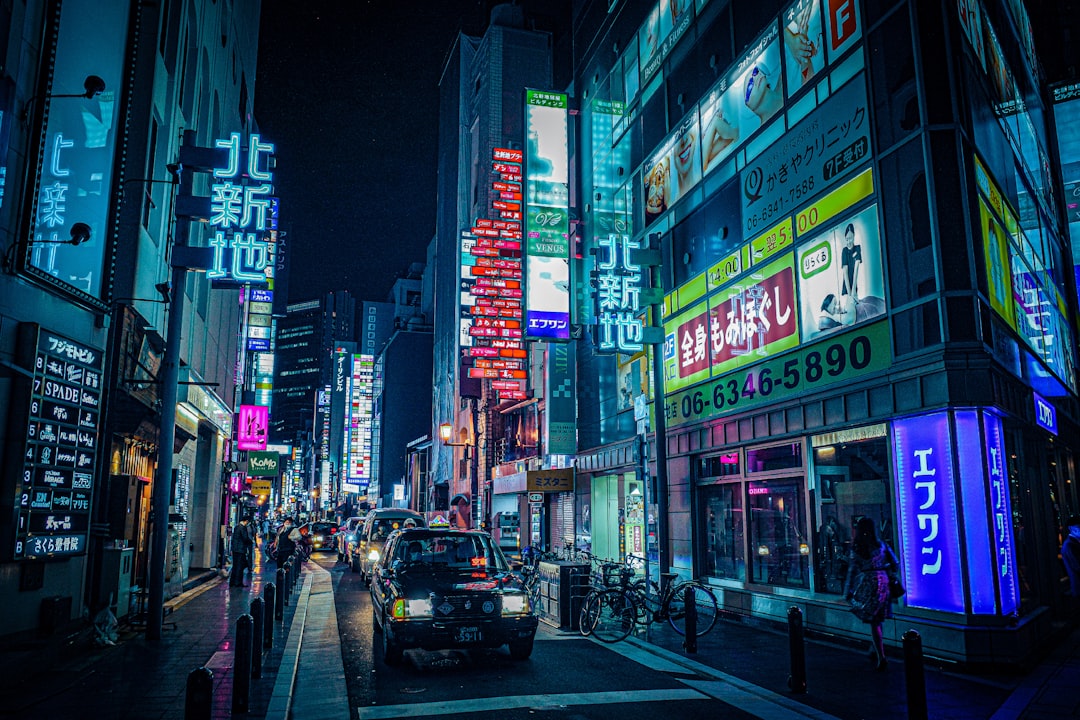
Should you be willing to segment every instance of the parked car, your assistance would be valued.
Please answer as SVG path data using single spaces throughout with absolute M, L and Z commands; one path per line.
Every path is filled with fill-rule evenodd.
M 337 546 L 338 558 L 339 561 L 345 561 L 352 565 L 352 552 L 357 546 L 358 533 L 363 523 L 363 516 L 354 516 L 349 518 L 340 526 L 336 537 L 338 542 Z
M 538 621 L 521 581 L 488 533 L 444 528 L 403 529 L 393 533 L 385 547 L 385 552 L 374 565 L 370 589 L 375 629 L 382 634 L 383 660 L 390 665 L 399 663 L 405 649 L 495 648 L 507 644 L 512 659 L 525 660 L 531 655 Z
M 406 521 L 410 520 L 418 527 L 426 527 L 424 515 L 411 510 L 402 508 L 376 508 L 367 515 L 361 530 L 356 554 L 358 561 L 353 570 L 360 571 L 364 584 L 371 584 L 371 567 L 379 558 L 385 543 L 391 533 L 405 527 Z
M 337 548 L 337 542 L 338 524 L 330 522 L 312 522 L 300 527 L 301 534 L 309 536 L 312 551 L 323 550 L 331 550 Z

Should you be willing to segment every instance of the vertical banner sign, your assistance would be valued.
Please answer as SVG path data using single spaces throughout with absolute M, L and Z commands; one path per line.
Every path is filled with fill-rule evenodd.
M 269 408 L 265 406 L 253 405 L 241 405 L 238 415 L 237 432 L 237 448 L 242 451 L 257 450 L 266 450 L 269 419 Z
M 626 235 L 613 233 L 595 238 L 598 249 L 597 264 L 596 314 L 598 327 L 597 338 L 597 353 L 639 353 L 643 347 L 644 325 L 639 315 L 641 311 L 640 294 L 644 281 L 641 267 L 633 262 L 630 250 L 642 248 L 642 238 L 633 239 Z
M 55 48 L 53 66 L 44 70 L 51 80 L 42 97 L 36 97 L 34 111 L 45 114 L 39 144 L 35 191 L 28 192 L 30 235 L 23 264 L 27 272 L 83 297 L 100 298 L 102 294 L 114 176 L 118 129 L 123 127 L 124 63 L 131 4 L 128 0 L 65 0 L 49 23 L 55 25 L 56 47 L 43 48 L 46 59 Z M 79 222 L 90 227 L 90 239 L 76 247 L 71 245 L 73 226 Z M 104 89 L 83 86 L 88 72 L 104 83 Z
M 569 340 L 570 306 L 568 163 L 568 123 L 567 94 L 526 89 L 525 121 L 527 145 L 525 158 L 526 210 L 526 319 L 525 336 L 530 339 Z
M 245 146 L 239 133 L 231 133 L 228 139 L 218 139 L 214 146 L 228 150 L 228 163 L 226 167 L 215 169 L 210 201 L 211 207 L 209 223 L 213 231 L 209 238 L 209 244 L 214 250 L 213 266 L 207 270 L 207 277 L 220 284 L 247 283 L 269 285 L 274 277 L 275 262 L 270 235 L 273 194 L 269 157 L 274 151 L 274 144 L 261 142 L 259 134 L 252 134 Z
M 547 425 L 546 454 L 574 455 L 577 451 L 576 437 L 575 370 L 574 345 L 569 343 L 550 343 L 548 347 L 548 360 L 545 364 L 547 379 L 545 384 L 547 396 L 545 402 L 547 410 L 545 414 Z
M 906 601 L 910 606 L 957 613 L 965 611 L 959 547 L 951 436 L 948 412 L 934 414 L 900 419 L 893 425 L 893 447 L 896 466 L 896 487 L 899 512 L 900 556 L 907 590 Z
M 19 327 L 20 365 L 31 370 L 30 392 L 24 410 L 22 397 L 13 398 L 27 415 L 26 438 L 16 496 L 16 531 L 14 553 L 16 560 L 81 555 L 86 553 L 94 479 L 95 456 L 98 443 L 102 389 L 103 352 L 27 323 Z M 12 423 L 13 437 L 18 427 Z
M 995 614 L 997 609 L 994 573 L 994 560 L 991 548 L 992 539 L 989 519 L 987 474 L 984 465 L 984 461 L 990 461 L 989 468 L 994 462 L 1001 463 L 1000 458 L 984 457 L 982 453 L 963 450 L 982 447 L 978 413 L 974 410 L 955 411 L 956 444 L 959 449 L 957 456 L 960 475 L 961 506 L 963 514 L 966 563 L 969 582 L 972 614 Z
M 984 411 L 982 415 L 990 497 L 990 504 L 996 575 L 998 580 L 999 608 L 1001 613 L 1007 615 L 1016 613 L 1019 606 L 1019 588 L 1016 570 L 1010 494 L 1005 468 L 1005 453 L 1002 422 L 998 415 Z
M 350 413 L 348 449 L 349 457 L 343 488 L 344 492 L 366 492 L 371 477 L 374 359 L 372 355 L 357 354 L 352 356 L 352 379 L 350 397 Z

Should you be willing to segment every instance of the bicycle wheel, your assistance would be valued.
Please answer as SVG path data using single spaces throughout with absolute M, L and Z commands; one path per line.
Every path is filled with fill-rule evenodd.
M 583 634 L 592 634 L 604 643 L 614 643 L 627 637 L 636 627 L 637 605 L 631 594 L 613 589 L 590 594 L 582 605 L 580 629 Z
M 691 588 L 697 613 L 696 630 L 695 636 L 702 636 L 711 630 L 715 623 L 718 612 L 716 599 L 711 590 L 699 583 L 692 581 L 678 584 L 673 590 L 666 603 L 666 614 L 670 624 L 675 631 L 681 635 L 686 635 L 686 590 Z

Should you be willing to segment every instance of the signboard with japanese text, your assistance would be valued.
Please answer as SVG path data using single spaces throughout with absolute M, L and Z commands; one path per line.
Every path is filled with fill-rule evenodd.
M 700 138 L 701 134 L 697 109 L 695 108 L 684 118 L 680 124 L 653 153 L 645 163 L 643 175 L 643 196 L 646 200 L 645 211 L 646 226 L 661 215 L 701 180 Z
M 269 410 L 268 406 L 250 405 L 241 405 L 238 415 L 237 428 L 237 450 L 265 450 L 267 439 L 269 420 Z
M 365 492 L 371 479 L 372 433 L 374 417 L 373 391 L 375 358 L 371 355 L 359 354 L 352 356 L 352 369 L 348 434 L 347 447 L 348 451 L 347 472 L 343 477 L 343 489 L 347 492 Z
M 850 217 L 845 218 L 799 245 L 795 253 L 799 288 L 802 337 L 806 342 L 881 316 L 885 314 L 884 283 L 877 205 L 875 204 Z
M 227 165 L 213 170 L 214 180 L 211 189 L 208 245 L 214 250 L 212 266 L 206 271 L 210 281 L 267 285 L 274 279 L 275 261 L 270 235 L 270 223 L 273 199 L 272 176 L 270 158 L 274 151 L 274 144 L 262 142 L 260 135 L 254 133 L 244 142 L 239 133 L 233 132 L 228 138 L 215 140 L 215 147 L 229 150 Z
M 550 340 L 569 340 L 570 274 L 569 264 L 568 117 L 567 95 L 563 94 L 527 89 L 525 111 L 527 146 L 525 169 L 525 263 L 527 272 L 525 312 L 526 316 L 525 337 Z
M 837 184 L 856 168 L 864 166 L 871 153 L 868 107 L 864 78 L 860 75 L 840 89 L 740 172 L 743 197 L 742 217 L 744 234 L 751 237 L 775 224 L 812 196 L 819 194 Z
M 113 175 L 118 137 L 125 115 L 125 60 L 129 22 L 134 7 L 126 0 L 68 0 L 50 5 L 54 10 L 43 38 L 55 39 L 55 46 L 42 47 L 41 56 L 52 59 L 51 66 L 41 68 L 50 80 L 42 95 L 29 101 L 35 117 L 45 118 L 31 168 L 35 175 L 27 188 L 30 220 L 23 270 L 72 294 L 100 301 L 106 280 L 113 200 L 117 194 Z M 72 229 L 77 222 L 90 227 L 89 239 L 76 246 L 71 245 Z M 98 93 L 83 85 L 89 71 L 104 82 Z
M 640 314 L 643 310 L 640 300 L 640 293 L 646 282 L 646 276 L 641 267 L 632 260 L 631 251 L 642 248 L 643 239 L 613 233 L 595 238 L 597 249 L 595 300 L 597 323 L 597 353 L 629 353 L 640 352 L 643 347 L 644 324 Z
M 672 393 L 670 383 L 665 381 L 664 411 L 668 426 L 672 427 L 739 412 L 764 404 L 780 402 L 839 383 L 848 383 L 866 375 L 886 370 L 892 363 L 890 334 L 887 323 L 879 322 L 832 338 L 826 343 L 820 343 L 725 374 L 709 382 Z
M 545 390 L 545 421 L 546 438 L 543 446 L 548 455 L 558 454 L 573 455 L 577 450 L 577 426 L 575 345 L 568 343 L 550 343 L 547 350 L 547 360 L 544 365 L 546 375 Z
M 547 493 L 560 492 L 572 492 L 574 488 L 574 468 L 561 468 L 560 469 L 538 470 L 528 470 L 526 474 L 526 491 Z
M 671 51 L 690 27 L 694 15 L 692 3 L 675 0 L 659 0 L 653 8 L 638 31 L 638 39 L 640 74 L 643 82 L 647 82 L 659 69 Z
M 791 252 L 774 262 L 756 269 L 711 297 L 709 304 L 709 337 L 712 371 L 714 375 L 727 372 L 797 346 L 799 341 L 794 273 Z
M 31 323 L 22 323 L 18 330 L 18 364 L 29 371 L 30 380 L 20 376 L 16 385 L 26 386 L 27 394 L 13 393 L 14 411 L 25 418 L 26 438 L 16 485 L 15 530 L 13 558 L 18 559 L 37 559 L 85 554 L 87 547 L 92 497 L 95 484 L 95 460 L 98 446 L 103 385 L 104 352 L 49 331 Z
M 893 423 L 893 451 L 898 515 L 899 553 L 907 594 L 906 605 L 960 614 L 965 611 L 964 589 L 954 471 L 953 433 L 948 411 L 899 419 Z

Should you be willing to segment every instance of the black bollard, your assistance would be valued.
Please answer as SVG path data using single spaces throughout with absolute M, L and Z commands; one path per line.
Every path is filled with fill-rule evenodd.
M 260 679 L 262 668 L 264 613 L 263 599 L 259 598 L 254 598 L 250 604 L 250 614 L 252 618 L 252 670 L 251 677 Z
M 209 720 L 212 716 L 213 694 L 213 672 L 204 666 L 190 672 L 187 678 L 185 702 L 185 720 Z
M 792 606 L 788 612 L 790 662 L 791 670 L 788 681 L 788 688 L 795 693 L 805 693 L 807 689 L 804 632 L 802 610 L 797 606 Z
M 907 702 L 909 720 L 928 720 L 928 711 L 924 667 L 924 662 L 920 635 L 915 629 L 910 629 L 902 635 L 904 659 Z
M 289 606 L 290 602 L 291 580 L 290 582 L 291 574 L 291 560 L 285 562 L 284 571 L 284 581 L 282 586 L 281 586 L 284 604 L 285 606 Z
M 247 713 L 249 704 L 252 660 L 252 617 L 246 613 L 238 618 L 236 624 L 233 677 L 232 709 L 234 713 Z
M 263 591 L 264 609 L 264 628 L 263 632 L 264 642 L 264 647 L 269 650 L 273 648 L 273 623 L 276 611 L 275 583 L 267 583 L 264 587 Z
M 686 633 L 683 645 L 688 654 L 693 654 L 697 652 L 697 612 L 695 591 L 693 587 L 687 586 L 684 592 L 685 631 Z
M 283 620 L 284 608 L 286 601 L 287 588 L 286 590 L 285 572 L 283 568 L 279 568 L 276 572 L 276 586 L 278 589 L 275 600 L 275 620 Z

